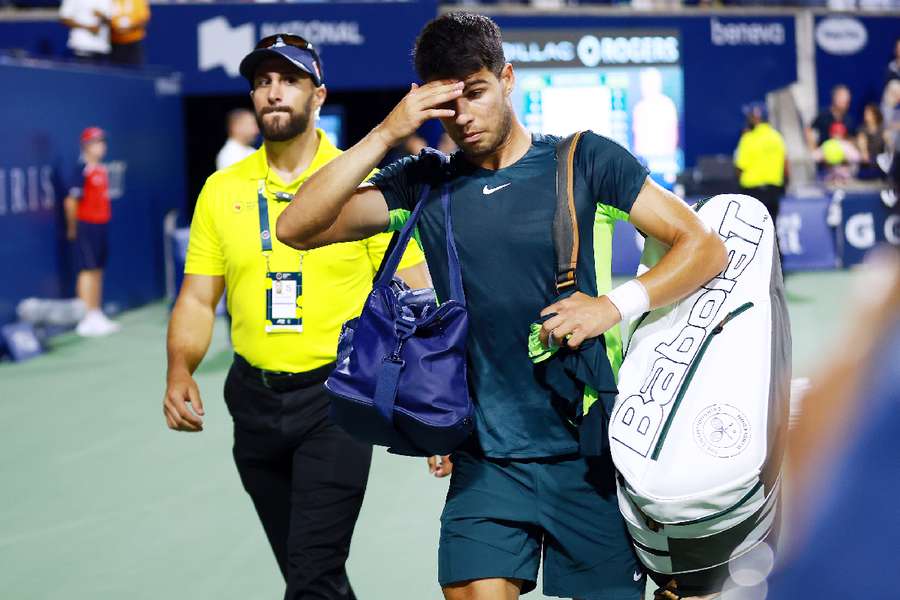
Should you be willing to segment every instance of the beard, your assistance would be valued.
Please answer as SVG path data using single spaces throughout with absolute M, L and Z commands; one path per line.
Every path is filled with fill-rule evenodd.
M 257 123 L 264 139 L 271 142 L 283 142 L 288 141 L 306 132 L 310 124 L 312 112 L 312 97 L 310 97 L 302 111 L 296 112 L 288 107 L 266 107 L 256 114 Z M 277 122 L 267 121 L 263 118 L 269 113 L 283 113 L 289 116 L 285 124 L 281 118 Z
M 512 107 L 507 103 L 503 103 L 497 128 L 495 132 L 490 139 L 484 140 L 480 140 L 473 145 L 466 144 L 461 140 L 454 140 L 467 156 L 474 158 L 480 158 L 492 155 L 504 144 L 508 141 L 509 135 L 512 128 L 513 118 Z

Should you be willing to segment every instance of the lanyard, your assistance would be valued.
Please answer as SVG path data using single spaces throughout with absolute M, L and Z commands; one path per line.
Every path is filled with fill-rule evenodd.
M 269 264 L 269 260 L 273 251 L 272 238 L 268 208 L 268 202 L 265 193 L 265 179 L 259 181 L 258 188 L 258 206 L 260 237 L 262 253 L 266 261 L 267 272 L 271 271 Z M 276 200 L 285 201 L 289 201 L 293 198 L 291 194 L 284 192 L 275 192 Z M 303 256 L 307 253 L 304 251 L 300 252 L 300 268 L 302 272 Z
M 271 231 L 268 210 L 268 205 L 264 190 L 265 183 L 261 180 L 258 187 L 258 204 L 260 235 L 262 250 L 268 261 L 268 256 L 272 251 Z

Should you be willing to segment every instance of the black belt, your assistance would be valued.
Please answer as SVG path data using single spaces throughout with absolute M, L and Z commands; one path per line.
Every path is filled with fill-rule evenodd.
M 296 373 L 264 370 L 253 366 L 239 355 L 234 354 L 234 366 L 241 375 L 254 379 L 265 387 L 274 391 L 290 391 L 323 383 L 335 367 L 335 363 L 330 363 L 310 371 Z

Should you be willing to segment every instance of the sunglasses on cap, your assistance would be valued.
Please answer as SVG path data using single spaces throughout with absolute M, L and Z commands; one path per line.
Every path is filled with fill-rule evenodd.
M 239 69 L 241 74 L 253 85 L 254 73 L 257 67 L 264 59 L 273 55 L 277 55 L 287 60 L 311 77 L 317 87 L 323 84 L 321 60 L 313 44 L 300 36 L 288 33 L 279 33 L 262 38 L 256 45 L 253 51 L 244 58 Z

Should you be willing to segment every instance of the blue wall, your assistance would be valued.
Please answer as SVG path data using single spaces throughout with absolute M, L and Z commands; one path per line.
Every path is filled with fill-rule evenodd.
M 148 64 L 166 67 L 183 73 L 183 89 L 186 94 L 225 94 L 244 93 L 248 83 L 237 73 L 237 66 L 260 38 L 275 32 L 289 31 L 305 36 L 317 46 L 322 58 L 326 83 L 331 90 L 386 89 L 408 87 L 414 76 L 410 52 L 415 38 L 422 26 L 437 15 L 436 0 L 419 0 L 407 2 L 337 2 L 293 4 L 232 4 L 154 5 L 145 45 Z M 67 28 L 54 21 L 0 22 L 0 48 L 19 48 L 38 55 L 60 57 L 66 56 Z
M 75 286 L 69 247 L 64 237 L 62 203 L 67 191 L 66 181 L 75 167 L 79 151 L 78 135 L 85 126 L 98 125 L 108 132 L 109 149 L 106 160 L 111 170 L 111 186 L 122 192 L 114 201 L 105 299 L 124 308 L 144 303 L 164 296 L 162 236 L 162 218 L 167 211 L 184 206 L 185 199 L 183 126 L 180 94 L 167 82 L 150 77 L 47 64 L 25 66 L 2 60 L 0 74 L 5 90 L 15 90 L 14 96 L 5 95 L 0 110 L 0 129 L 8 143 L 0 144 L 0 282 L 0 324 L 13 319 L 15 304 L 25 296 L 70 297 Z

